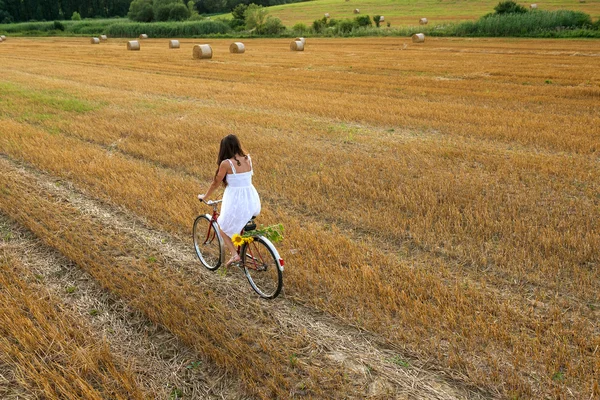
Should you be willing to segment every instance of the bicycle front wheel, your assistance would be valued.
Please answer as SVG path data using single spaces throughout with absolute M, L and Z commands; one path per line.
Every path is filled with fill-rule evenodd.
M 212 271 L 217 270 L 223 261 L 224 248 L 223 243 L 217 224 L 207 215 L 201 215 L 196 218 L 193 227 L 193 233 L 194 247 L 197 255 L 201 263 L 208 269 Z
M 245 274 L 252 288 L 262 297 L 266 299 L 272 299 L 278 296 L 283 286 L 283 273 L 279 266 L 279 258 L 272 244 L 266 239 L 262 237 L 255 237 L 253 243 L 245 243 L 242 247 L 240 252 L 241 256 L 241 261 L 244 268 Z

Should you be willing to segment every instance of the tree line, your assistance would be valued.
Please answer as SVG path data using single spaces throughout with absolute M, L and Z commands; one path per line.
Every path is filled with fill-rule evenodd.
M 247 5 L 251 3 L 263 6 L 268 6 L 295 2 L 307 0 L 198 0 L 194 1 L 180 0 L 30 0 L 0 0 L 0 23 L 6 23 L 30 21 L 48 21 L 87 18 L 105 18 L 129 16 L 130 19 L 140 21 L 181 20 L 195 17 L 200 14 L 209 14 L 229 12 L 240 4 Z
M 131 0 L 0 0 L 0 22 L 5 23 L 29 21 L 45 21 L 72 19 L 74 13 L 82 18 L 115 17 L 117 16 L 122 17 L 128 14 Z

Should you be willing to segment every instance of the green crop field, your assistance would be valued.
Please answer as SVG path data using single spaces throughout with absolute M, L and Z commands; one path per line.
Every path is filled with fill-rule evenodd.
M 316 19 L 322 18 L 325 13 L 329 13 L 331 17 L 336 19 L 351 18 L 355 17 L 353 10 L 359 8 L 360 14 L 377 15 L 384 15 L 386 23 L 390 22 L 392 27 L 400 25 L 417 25 L 420 17 L 427 17 L 430 24 L 453 22 L 464 20 L 474 20 L 492 11 L 499 0 L 389 0 L 317 0 L 305 2 L 269 7 L 270 14 L 281 19 L 286 26 L 290 27 L 297 23 L 304 23 L 309 24 Z M 600 16 L 600 1 L 594 0 L 581 3 L 577 0 L 544 0 L 538 2 L 534 1 L 525 3 L 519 2 L 528 7 L 532 3 L 536 3 L 541 10 L 549 10 L 566 9 L 584 12 L 590 14 L 596 21 Z

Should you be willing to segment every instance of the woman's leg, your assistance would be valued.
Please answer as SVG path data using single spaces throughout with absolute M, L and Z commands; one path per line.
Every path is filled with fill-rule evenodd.
M 231 255 L 233 260 L 239 260 L 239 255 L 237 254 L 237 250 L 232 241 L 230 237 L 219 228 L 222 237 L 226 246 L 230 252 Z

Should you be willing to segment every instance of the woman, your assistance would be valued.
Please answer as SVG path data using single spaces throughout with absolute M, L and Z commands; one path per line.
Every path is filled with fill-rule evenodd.
M 222 200 L 221 211 L 218 222 L 221 235 L 232 256 L 226 265 L 239 262 L 240 258 L 232 242 L 231 238 L 235 233 L 239 233 L 249 220 L 260 213 L 261 207 L 260 198 L 252 183 L 253 168 L 250 156 L 242 148 L 239 140 L 235 135 L 231 134 L 221 140 L 218 158 L 218 167 L 212 184 L 204 195 L 197 195 L 200 200 L 208 199 L 221 183 L 225 184 L 225 189 Z

